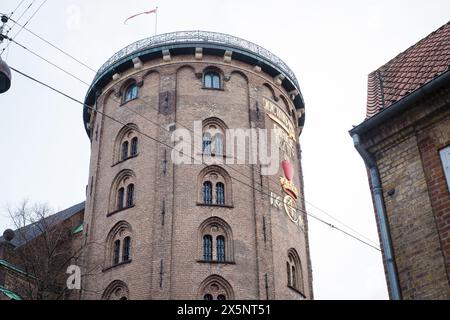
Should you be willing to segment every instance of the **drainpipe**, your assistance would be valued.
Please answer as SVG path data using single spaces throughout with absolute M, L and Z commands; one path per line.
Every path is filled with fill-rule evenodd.
M 383 254 L 385 261 L 388 277 L 391 289 L 391 296 L 392 300 L 401 300 L 401 294 L 399 284 L 397 271 L 394 259 L 392 243 L 388 226 L 387 218 L 383 196 L 383 193 L 378 168 L 374 157 L 365 149 L 361 143 L 359 134 L 355 132 L 352 136 L 355 147 L 363 159 L 370 173 L 371 182 L 373 193 L 373 197 L 375 204 L 375 209 L 381 236 L 381 240 L 383 249 Z

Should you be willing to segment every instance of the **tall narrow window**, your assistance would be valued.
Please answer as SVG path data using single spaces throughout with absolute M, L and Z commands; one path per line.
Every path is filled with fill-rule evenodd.
M 203 154 L 208 155 L 212 154 L 211 153 L 211 137 L 209 133 L 205 133 L 203 136 Z
M 132 207 L 134 204 L 134 184 L 129 184 L 127 188 L 127 207 Z
M 139 96 L 138 95 L 139 90 L 137 84 L 131 84 L 126 90 L 124 98 L 124 102 L 127 102 L 135 99 Z
M 204 295 L 204 300 L 207 301 L 212 301 L 213 300 L 213 296 L 211 294 L 208 294 Z
M 208 181 L 203 184 L 203 203 L 206 204 L 212 204 L 212 183 Z
M 224 295 L 219 295 L 217 298 L 217 300 L 221 301 L 222 300 L 226 300 L 226 296 Z
M 216 184 L 216 200 L 218 205 L 225 205 L 225 188 L 224 184 L 220 182 Z
M 289 263 L 289 262 L 286 263 L 287 267 L 287 272 L 288 286 L 291 286 L 292 285 L 291 280 L 291 267 Z
M 125 192 L 124 188 L 120 188 L 118 191 L 118 197 L 117 210 L 120 210 L 124 208 L 124 202 Z
M 138 138 L 136 137 L 134 137 L 131 142 L 131 156 L 135 157 L 138 153 Z
M 129 145 L 128 141 L 124 141 L 126 142 L 123 142 L 122 147 L 122 160 L 124 160 L 128 159 L 128 153 Z
M 119 264 L 120 260 L 120 240 L 116 240 L 114 243 L 113 263 L 113 265 L 115 265 Z
M 292 286 L 295 288 L 297 288 L 297 283 L 296 270 L 295 266 L 292 266 Z
M 129 261 L 130 259 L 130 255 L 131 239 L 130 237 L 126 237 L 123 242 L 123 254 L 122 261 L 125 262 Z
M 216 240 L 217 242 L 217 260 L 220 262 L 225 262 L 225 238 L 222 236 L 218 236 Z
M 203 238 L 203 257 L 204 261 L 212 261 L 212 236 L 208 235 L 205 235 Z
M 220 76 L 217 72 L 210 71 L 210 72 L 205 73 L 204 78 L 204 86 L 205 88 L 214 89 L 221 89 Z
M 214 138 L 214 154 L 220 156 L 224 154 L 223 149 L 223 135 L 219 133 L 217 133 Z

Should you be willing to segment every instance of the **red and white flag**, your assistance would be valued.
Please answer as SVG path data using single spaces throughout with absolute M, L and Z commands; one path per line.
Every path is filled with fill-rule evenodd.
M 156 8 L 149 11 L 144 12 L 133 15 L 127 18 L 124 22 L 125 25 L 128 21 L 128 20 L 132 19 L 141 15 L 150 14 L 154 13 L 157 14 L 157 11 L 158 7 L 156 7 Z

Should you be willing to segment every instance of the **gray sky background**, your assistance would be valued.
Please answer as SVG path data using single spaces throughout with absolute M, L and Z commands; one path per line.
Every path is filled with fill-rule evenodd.
M 448 21 L 450 17 L 450 1 L 446 0 L 292 1 L 241 0 L 237 1 L 210 0 L 124 1 L 83 1 L 49 0 L 29 24 L 30 29 L 97 69 L 112 55 L 127 44 L 154 34 L 155 16 L 142 16 L 124 26 L 123 21 L 130 15 L 159 6 L 158 33 L 186 30 L 204 30 L 228 33 L 254 42 L 270 50 L 284 60 L 297 75 L 306 102 L 307 120 L 302 139 L 306 200 L 378 242 L 377 232 L 365 167 L 353 145 L 347 131 L 364 120 L 367 92 L 367 75 Z M 0 232 L 11 225 L 5 214 L 5 206 L 17 204 L 25 198 L 38 202 L 45 202 L 56 209 L 63 209 L 85 200 L 85 187 L 88 181 L 89 141 L 82 126 L 82 107 L 13 73 L 13 85 L 9 92 L 0 96 L 0 167 L 3 171 L 0 181 Z M 387 291 L 380 253 L 309 218 L 315 295 L 316 299 L 387 299 Z M 11 43 L 9 51 L 3 56 L 10 65 L 51 84 L 78 99 L 83 100 L 87 87 Z M 67 58 L 23 30 L 16 40 L 90 83 L 94 74 Z M 1 0 L 0 12 L 10 12 L 21 1 Z M 44 0 L 37 0 L 20 22 L 24 22 Z M 310 205 L 309 212 L 341 226 Z M 11 32 L 12 37 L 19 30 L 16 26 Z M 13 18 L 18 18 L 24 5 Z

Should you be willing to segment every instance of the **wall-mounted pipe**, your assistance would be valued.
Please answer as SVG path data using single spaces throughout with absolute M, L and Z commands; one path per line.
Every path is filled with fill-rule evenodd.
M 398 276 L 393 253 L 393 248 L 385 208 L 381 183 L 378 168 L 374 158 L 364 147 L 361 143 L 359 135 L 355 132 L 352 136 L 355 147 L 363 159 L 370 172 L 370 175 L 376 214 L 380 232 L 384 258 L 391 291 L 391 296 L 392 300 L 401 300 L 401 293 L 399 285 Z

